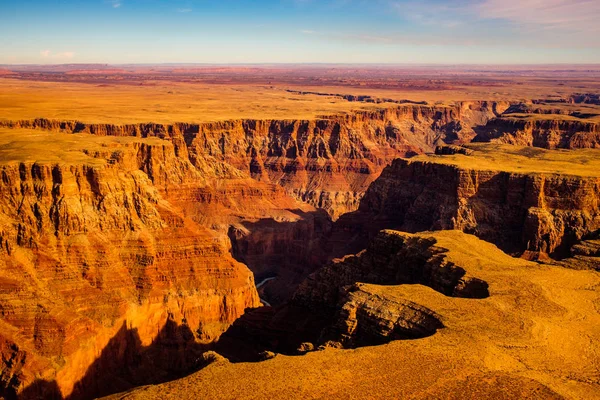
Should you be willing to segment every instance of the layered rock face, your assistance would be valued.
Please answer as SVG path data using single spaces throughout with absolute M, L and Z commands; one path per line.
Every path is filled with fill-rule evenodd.
M 445 254 L 448 250 L 435 246 L 436 240 L 430 237 L 423 237 L 392 231 L 382 231 L 372 240 L 367 249 L 355 255 L 350 255 L 328 264 L 307 278 L 298 289 L 292 300 L 293 305 L 307 309 L 310 313 L 327 315 L 324 320 L 334 321 L 321 332 L 320 342 L 335 341 L 346 347 L 379 344 L 393 340 L 424 337 L 431 335 L 444 326 L 435 313 L 406 299 L 401 301 L 381 298 L 356 282 L 383 285 L 418 284 L 427 286 L 448 296 L 467 298 L 485 298 L 489 296 L 488 285 L 485 281 L 469 275 L 465 269 L 448 260 Z
M 481 129 L 477 141 L 495 142 L 523 146 L 531 146 L 552 149 L 563 148 L 567 149 L 588 148 L 600 148 L 600 123 L 577 120 L 545 119 L 506 118 L 496 118 L 487 123 L 485 127 Z
M 297 287 L 308 275 L 328 261 L 329 252 L 326 246 L 326 239 L 332 230 L 332 223 L 330 218 L 324 210 L 306 212 L 299 210 L 292 210 L 297 216 L 297 220 L 278 220 L 271 218 L 267 218 L 254 221 L 247 221 L 231 226 L 228 233 L 232 248 L 232 253 L 235 258 L 247 265 L 254 272 L 257 282 L 267 279 L 272 279 L 262 290 L 261 297 L 265 299 L 272 305 L 278 305 L 289 299 Z
M 227 242 L 224 237 L 197 224 L 168 199 L 174 187 L 202 186 L 202 174 L 190 162 L 176 156 L 173 144 L 158 140 L 136 140 L 118 144 L 108 142 L 77 153 L 85 159 L 80 162 L 67 153 L 69 159 L 58 163 L 19 161 L 3 163 L 0 167 L 0 274 L 1 278 L 0 305 L 0 349 L 4 361 L 0 371 L 0 394 L 6 397 L 57 397 L 86 398 L 125 389 L 136 384 L 172 378 L 195 367 L 204 345 L 214 341 L 249 307 L 257 307 L 259 303 L 252 272 L 229 255 Z M 147 370 L 149 363 L 155 363 L 151 371 Z
M 392 231 L 383 231 L 373 239 L 368 248 L 357 254 L 334 260 L 323 266 L 303 281 L 290 300 L 284 304 L 273 308 L 268 307 L 250 311 L 234 324 L 223 337 L 218 350 L 231 359 L 245 361 L 258 361 L 262 351 L 296 354 L 321 346 L 351 348 L 386 343 L 393 340 L 422 338 L 432 335 L 444 325 L 433 311 L 414 303 L 409 299 L 385 299 L 373 292 L 363 284 L 386 285 L 400 285 L 407 284 L 427 286 L 447 296 L 464 298 L 481 299 L 489 296 L 488 283 L 470 274 L 461 266 L 446 258 L 447 249 L 436 247 L 436 239 L 424 235 L 418 236 Z
M 566 153 L 557 155 L 555 161 L 544 159 L 551 154 L 540 150 L 536 153 L 523 148 L 501 147 L 480 147 L 471 145 L 469 155 L 455 154 L 451 151 L 441 152 L 447 155 L 395 160 L 370 187 L 362 201 L 358 212 L 344 216 L 337 225 L 331 241 L 339 254 L 358 249 L 381 228 L 392 228 L 410 232 L 449 229 L 461 230 L 496 244 L 506 251 L 519 254 L 526 252 L 545 253 L 557 257 L 568 257 L 570 247 L 587 235 L 600 229 L 600 179 L 598 171 L 592 166 L 581 172 L 577 168 L 594 159 L 594 154 Z M 353 235 L 353 241 L 346 238 Z
M 3 121 L 0 125 L 15 128 L 38 128 L 56 131 L 123 136 L 154 136 L 171 140 L 178 154 L 188 155 L 193 165 L 212 160 L 234 167 L 257 180 L 280 185 L 290 195 L 315 207 L 325 209 L 334 219 L 346 212 L 355 210 L 368 186 L 393 159 L 432 151 L 438 143 L 462 143 L 471 141 L 475 134 L 473 127 L 483 125 L 508 107 L 509 103 L 487 102 L 460 102 L 450 106 L 430 106 L 419 104 L 403 104 L 372 111 L 357 111 L 344 116 L 329 117 L 315 121 L 283 120 L 242 120 L 197 124 L 184 123 L 171 125 L 149 124 L 120 125 L 100 124 L 87 124 L 71 121 L 62 122 L 41 119 L 28 121 Z
M 524 146 L 531 146 L 552 149 L 562 148 L 567 149 L 590 148 L 600 148 L 600 125 L 599 121 L 600 109 L 594 105 L 598 96 L 582 95 L 576 95 L 557 101 L 536 101 L 532 103 L 525 103 L 513 104 L 498 117 L 490 119 L 485 126 L 477 128 L 477 135 L 474 141 L 503 143 Z M 580 104 L 575 107 L 569 104 Z
M 259 309 L 271 333 L 260 363 L 235 363 L 216 357 L 214 363 L 188 377 L 161 385 L 145 387 L 113 398 L 140 399 L 194 397 L 202 398 L 273 397 L 283 393 L 292 398 L 346 397 L 369 398 L 477 398 L 506 399 L 519 398 L 570 399 L 597 398 L 599 357 L 593 344 L 600 338 L 598 309 L 600 279 L 597 272 L 544 265 L 506 255 L 495 246 L 458 231 L 425 232 L 413 235 L 385 230 L 361 253 L 335 261 L 319 270 L 301 286 L 294 299 L 296 310 L 288 323 L 296 322 L 298 329 L 286 326 L 285 316 L 292 316 L 291 308 Z M 284 336 L 307 340 L 310 336 L 300 337 L 308 315 L 314 317 L 325 313 L 331 317 L 313 328 L 323 328 L 310 343 L 297 343 L 299 356 L 276 355 L 274 350 Z M 248 326 L 242 338 L 246 344 L 256 338 L 263 339 L 258 325 Z M 475 282 L 478 290 L 465 292 L 467 282 Z M 231 328 L 252 315 L 248 312 Z M 340 351 L 339 346 L 354 349 Z M 300 318 L 299 309 L 306 313 Z

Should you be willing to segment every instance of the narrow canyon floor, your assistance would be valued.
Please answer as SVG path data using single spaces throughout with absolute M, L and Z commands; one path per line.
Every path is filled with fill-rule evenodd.
M 600 399 L 600 71 L 593 68 L 488 70 L 414 68 L 260 67 L 250 70 L 233 68 L 77 68 L 65 66 L 46 71 L 30 66 L 7 71 L 0 80 L 0 399 L 171 398 L 379 398 Z

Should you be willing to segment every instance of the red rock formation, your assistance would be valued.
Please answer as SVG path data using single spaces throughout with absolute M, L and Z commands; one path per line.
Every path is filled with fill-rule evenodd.
M 435 162 L 438 158 L 433 157 L 421 160 L 396 159 L 370 187 L 361 202 L 358 212 L 346 215 L 337 222 L 331 242 L 336 249 L 336 255 L 359 251 L 369 239 L 381 229 L 388 228 L 411 232 L 434 230 L 455 229 L 470 233 L 495 244 L 506 251 L 520 254 L 526 251 L 546 253 L 558 257 L 568 256 L 570 247 L 584 237 L 600 228 L 600 181 L 598 176 L 582 176 L 563 174 L 519 172 L 503 172 L 500 167 L 495 170 L 477 168 L 477 161 L 466 161 L 460 165 Z
M 216 161 L 234 167 L 259 181 L 281 185 L 293 197 L 327 211 L 335 218 L 342 214 L 356 209 L 362 196 L 369 185 L 393 159 L 432 151 L 439 142 L 461 143 L 470 142 L 475 135 L 472 127 L 482 125 L 508 107 L 508 103 L 482 102 L 462 102 L 452 106 L 434 106 L 406 104 L 374 111 L 358 111 L 347 115 L 328 117 L 313 121 L 283 120 L 242 120 L 197 124 L 183 123 L 171 125 L 147 124 L 114 125 L 108 124 L 89 124 L 73 121 L 55 121 L 40 119 L 29 121 L 0 121 L 0 126 L 43 129 L 57 131 L 90 133 L 98 135 L 133 136 L 166 138 L 173 142 L 177 155 L 188 155 L 193 165 Z
M 391 231 L 382 231 L 371 241 L 366 249 L 355 255 L 349 255 L 333 261 L 320 269 L 305 280 L 293 296 L 292 303 L 310 309 L 313 313 L 330 312 L 339 308 L 340 296 L 343 296 L 341 288 L 360 282 L 384 285 L 417 284 L 425 285 L 449 296 L 471 298 L 484 298 L 488 296 L 486 283 L 469 275 L 463 268 L 446 260 L 444 249 L 437 248 L 435 239 Z
M 489 297 L 488 283 L 473 276 L 460 265 L 447 259 L 447 249 L 438 247 L 434 238 L 423 235 L 418 236 L 392 231 L 383 231 L 373 239 L 366 250 L 327 263 L 303 281 L 289 302 L 273 308 L 269 307 L 249 311 L 223 335 L 218 350 L 231 359 L 243 361 L 258 361 L 263 350 L 291 354 L 303 354 L 314 344 L 337 347 L 353 347 L 378 344 L 397 339 L 418 338 L 431 335 L 443 325 L 432 311 L 413 303 L 408 299 L 397 300 L 383 299 L 356 282 L 384 285 L 424 285 L 448 296 L 477 299 Z
M 184 371 L 194 361 L 177 356 L 183 345 L 212 342 L 249 307 L 256 307 L 259 303 L 252 273 L 230 256 L 223 236 L 208 230 L 186 217 L 179 207 L 168 201 L 174 188 L 203 182 L 201 171 L 183 158 L 176 157 L 173 144 L 153 141 L 106 149 L 107 153 L 95 150 L 88 152 L 100 162 L 50 164 L 25 162 L 4 164 L 0 168 L 0 274 L 2 281 L 0 296 L 0 349 L 4 362 L 0 371 L 1 393 L 7 396 L 20 392 L 37 379 L 53 381 L 62 395 L 89 397 L 102 388 L 110 390 L 111 382 L 102 381 L 99 366 L 93 367 L 100 359 L 131 360 L 138 358 L 161 337 L 173 343 L 161 357 L 164 369 Z M 186 328 L 190 334 L 184 338 L 175 330 L 164 330 L 169 324 Z M 23 396 L 48 395 L 42 386 Z M 131 346 L 130 333 L 135 331 L 136 348 Z M 114 381 L 116 389 L 121 390 L 126 383 Z M 112 340 L 113 350 L 103 353 Z
M 508 116 L 492 119 L 482 128 L 476 140 L 480 141 L 502 143 L 524 146 L 532 146 L 550 149 L 563 148 L 569 149 L 586 148 L 600 148 L 600 124 L 584 120 L 554 119 L 550 116 L 546 119 L 535 119 L 519 118 Z

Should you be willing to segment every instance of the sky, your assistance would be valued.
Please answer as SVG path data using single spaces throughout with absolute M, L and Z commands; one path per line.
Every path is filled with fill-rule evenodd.
M 273 0 L 0 0 L 0 64 L 108 63 L 113 64 L 154 63 L 211 63 L 215 64 L 280 63 L 342 63 L 485 64 L 600 63 L 600 0 Z

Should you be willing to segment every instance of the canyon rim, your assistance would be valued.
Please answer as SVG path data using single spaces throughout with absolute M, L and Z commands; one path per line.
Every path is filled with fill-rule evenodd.
M 29 1 L 1 3 L 0 80 L 0 399 L 339 399 L 600 399 L 600 46 L 596 24 L 600 7 L 590 1 L 440 1 L 327 1 L 187 2 L 96 1 L 79 4 Z

